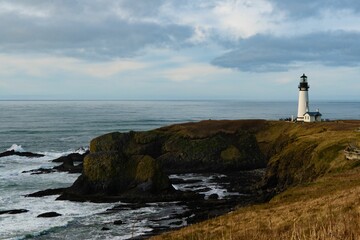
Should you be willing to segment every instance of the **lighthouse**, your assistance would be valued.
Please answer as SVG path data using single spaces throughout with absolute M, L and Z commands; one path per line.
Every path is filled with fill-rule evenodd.
M 298 108 L 297 121 L 304 121 L 304 114 L 307 112 L 309 112 L 309 97 L 308 93 L 309 85 L 307 81 L 307 77 L 304 73 L 300 78 L 301 79 L 298 87 L 299 89 Z
M 297 117 L 296 121 L 305 122 L 316 122 L 321 121 L 321 118 L 322 114 L 321 114 L 318 109 L 316 112 L 310 112 L 309 107 L 309 97 L 308 93 L 309 85 L 307 79 L 307 77 L 304 73 L 300 78 L 300 82 L 298 86 L 299 90 L 298 106 L 298 110 Z

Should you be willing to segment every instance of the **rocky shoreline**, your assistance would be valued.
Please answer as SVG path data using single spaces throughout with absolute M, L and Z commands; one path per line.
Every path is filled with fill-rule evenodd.
M 148 216 L 148 225 L 152 230 L 139 238 L 151 236 L 171 229 L 178 228 L 232 211 L 238 207 L 256 203 L 266 202 L 276 194 L 291 186 L 312 180 L 324 173 L 331 166 L 328 159 L 340 159 L 349 141 L 355 141 L 359 122 L 355 121 L 319 123 L 302 125 L 292 123 L 260 120 L 218 121 L 209 120 L 196 123 L 178 124 L 144 132 L 110 133 L 93 139 L 90 143 L 90 151 L 80 155 L 70 155 L 53 160 L 61 165 L 48 169 L 38 169 L 30 171 L 30 174 L 43 174 L 59 171 L 81 174 L 71 187 L 59 189 L 49 189 L 31 194 L 27 197 L 39 197 L 57 194 L 57 200 L 104 202 L 122 202 L 102 214 L 115 214 L 124 210 L 140 210 L 145 206 L 156 206 L 164 212 Z M 211 184 L 216 184 L 217 188 L 224 190 L 226 194 L 210 191 Z M 103 230 L 111 231 L 115 224 L 111 223 L 105 225 Z M 171 212 L 172 207 L 180 210 Z M 117 224 L 122 224 L 114 217 Z
M 183 209 L 168 216 L 163 216 L 159 219 L 148 219 L 152 230 L 139 238 L 144 238 L 224 214 L 233 210 L 237 207 L 264 201 L 264 191 L 258 189 L 265 173 L 266 157 L 260 150 L 250 125 L 262 125 L 264 121 L 258 121 L 242 121 L 243 127 L 232 129 L 215 128 L 211 125 L 202 131 L 197 128 L 193 131 L 188 131 L 188 125 L 184 128 L 178 125 L 153 130 L 145 132 L 109 133 L 94 139 L 90 143 L 90 150 L 82 154 L 75 153 L 52 160 L 60 165 L 47 169 L 41 168 L 23 172 L 25 174 L 50 174 L 54 172 L 82 173 L 72 186 L 68 188 L 48 189 L 29 194 L 25 197 L 40 197 L 56 195 L 58 200 L 102 202 L 123 202 L 110 209 L 103 214 L 114 214 L 124 209 L 124 203 L 127 209 L 139 209 L 150 204 L 157 204 L 166 208 L 173 205 Z M 40 215 L 47 217 L 57 217 L 61 215 L 55 211 Z M 209 184 L 216 185 L 222 192 L 212 192 Z M 114 227 L 112 224 L 104 226 L 104 231 Z M 189 174 L 196 176 L 189 179 L 185 179 Z M 204 125 L 216 123 L 216 121 L 209 121 Z M 3 154 L 19 155 L 15 152 Z M 33 157 L 40 157 L 33 154 Z
M 147 220 L 151 223 L 147 227 L 153 230 L 133 239 L 145 239 L 151 236 L 157 235 L 166 231 L 177 229 L 189 224 L 200 222 L 226 213 L 234 210 L 235 208 L 264 201 L 263 192 L 256 190 L 265 173 L 265 169 L 258 169 L 254 170 L 243 171 L 212 172 L 204 172 L 194 174 L 195 178 L 186 180 L 175 174 L 170 175 L 169 180 L 173 186 L 179 186 L 184 185 L 188 186 L 186 192 L 178 191 L 182 194 L 173 194 L 171 198 L 167 199 L 162 194 L 160 199 L 145 197 L 147 198 L 132 197 L 132 198 L 109 196 L 97 196 L 92 199 L 87 197 L 86 201 L 100 202 L 115 202 L 114 206 L 102 214 L 113 214 L 114 216 L 125 209 L 138 210 L 147 206 L 152 202 L 157 202 L 167 208 L 172 204 L 180 207 L 184 209 L 182 212 L 163 217 L 162 221 L 156 218 Z M 222 189 L 231 194 L 223 196 L 213 193 L 205 197 L 204 191 L 209 190 L 209 186 L 200 179 L 211 179 L 211 182 L 222 187 Z M 53 195 L 65 196 L 67 188 L 59 188 L 57 189 L 48 189 L 27 195 L 26 197 L 41 197 Z M 47 169 L 36 169 L 23 173 L 40 174 L 50 174 L 56 171 L 61 171 L 58 166 L 49 170 Z M 60 164 L 61 166 L 72 161 L 76 155 L 72 154 L 52 161 Z M 116 221 L 116 217 L 114 217 L 114 223 L 107 224 L 100 230 L 105 231 L 110 230 L 122 223 Z M 56 212 L 47 212 L 38 217 L 57 217 L 62 215 Z M 81 166 L 81 159 L 90 153 L 86 152 L 85 154 L 76 154 L 77 164 Z M 19 214 L 29 211 L 23 208 L 21 211 L 11 210 L 2 214 Z M 75 199 L 70 200 L 81 201 L 85 201 L 84 199 Z M 71 166 L 67 172 L 72 173 Z M 64 200 L 59 197 L 56 200 Z M 166 223 L 171 221 L 171 225 Z M 121 200 L 121 204 L 117 203 Z

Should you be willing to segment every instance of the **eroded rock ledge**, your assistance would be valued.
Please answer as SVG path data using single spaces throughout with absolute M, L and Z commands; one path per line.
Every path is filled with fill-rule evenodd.
M 328 171 L 336 171 L 336 168 L 359 164 L 355 162 L 344 162 L 344 150 L 349 143 L 359 143 L 360 134 L 357 130 L 360 125 L 360 121 L 339 121 L 303 124 L 297 124 L 288 122 L 257 120 L 225 120 L 215 121 L 209 120 L 193 123 L 179 124 L 144 132 L 131 132 L 125 133 L 113 132 L 93 139 L 90 144 L 90 153 L 84 158 L 82 174 L 70 188 L 64 190 L 59 199 L 66 199 L 80 201 L 114 201 L 125 200 L 141 202 L 162 201 L 169 201 L 200 197 L 186 193 L 181 193 L 173 189 L 167 175 L 172 173 L 227 172 L 235 173 L 241 170 L 248 170 L 267 167 L 261 190 L 264 201 L 290 186 L 311 181 Z
M 253 130 L 262 128 L 266 122 L 262 120 L 251 120 L 234 123 L 234 121 L 205 121 L 198 123 L 194 129 L 191 124 L 177 125 L 144 132 L 131 132 L 125 133 L 113 132 L 93 139 L 90 144 L 90 154 L 84 158 L 82 174 L 70 188 L 66 190 L 58 199 L 81 200 L 103 201 L 118 200 L 155 201 L 170 201 L 196 197 L 194 193 L 185 193 L 174 190 L 166 174 L 174 173 L 217 172 L 247 170 L 265 167 L 267 161 L 259 147 Z

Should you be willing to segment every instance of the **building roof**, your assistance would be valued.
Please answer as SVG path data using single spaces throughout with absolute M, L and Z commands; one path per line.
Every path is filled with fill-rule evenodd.
M 321 116 L 323 115 L 319 112 L 306 112 L 304 115 L 308 114 L 310 116 Z

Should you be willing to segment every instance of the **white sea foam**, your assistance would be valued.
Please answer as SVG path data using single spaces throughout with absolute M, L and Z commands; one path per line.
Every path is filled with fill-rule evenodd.
M 78 149 L 74 152 L 76 153 L 83 154 L 87 152 L 88 150 L 89 152 L 89 147 L 82 147 Z
M 19 209 L 26 209 L 30 212 L 14 215 L 0 215 L 0 239 L 14 239 L 25 238 L 26 235 L 33 236 L 37 239 L 75 239 L 127 239 L 144 234 L 152 230 L 151 226 L 165 226 L 174 227 L 186 225 L 186 219 L 179 219 L 181 225 L 174 225 L 174 215 L 185 211 L 185 206 L 179 206 L 175 203 L 157 203 L 135 210 L 131 209 L 109 214 L 98 214 L 115 205 L 113 204 L 80 203 L 65 201 L 55 201 L 57 196 L 51 196 L 40 198 L 24 198 L 25 195 L 41 190 L 70 186 L 80 174 L 57 173 L 34 175 L 22 172 L 42 167 L 51 168 L 59 163 L 49 161 L 62 156 L 76 152 L 82 153 L 88 149 L 79 149 L 62 152 L 42 152 L 46 156 L 39 158 L 31 158 L 15 156 L 0 158 L 0 163 L 3 167 L 0 173 L 0 187 L 2 191 L 0 195 L 0 210 Z M 179 184 L 175 186 L 182 190 L 193 189 L 197 185 L 200 192 L 204 193 L 207 197 L 213 193 L 217 193 L 221 199 L 229 194 L 220 186 L 214 182 L 210 175 L 192 174 L 182 174 L 175 177 L 202 181 L 190 184 Z M 40 213 L 54 211 L 63 215 L 50 220 L 37 217 Z M 113 221 L 119 219 L 125 223 L 118 226 L 113 225 Z M 103 226 L 109 227 L 110 231 L 100 231 Z M 200 185 L 211 188 L 203 192 Z M 149 222 L 149 218 L 162 221 L 160 222 Z
M 55 201 L 56 196 L 48 196 L 50 197 L 36 198 L 26 198 L 14 205 L 15 208 L 20 209 L 28 209 L 30 212 L 14 215 L 6 215 L 0 222 L 0 228 L 4 233 L 0 232 L 0 239 L 9 238 L 14 238 L 27 235 L 28 234 L 33 235 L 33 234 L 37 235 L 46 230 L 52 228 L 65 226 L 76 218 L 85 218 L 104 211 L 112 205 L 108 204 L 82 203 L 64 201 Z M 63 215 L 59 217 L 52 218 L 50 222 L 47 218 L 37 218 L 38 215 L 45 212 L 50 212 L 54 211 Z
M 0 198 L 0 210 L 21 209 L 26 209 L 30 212 L 13 215 L 0 215 L 0 239 L 18 239 L 27 235 L 35 236 L 39 236 L 49 229 L 56 227 L 63 227 L 75 219 L 80 217 L 87 217 L 106 210 L 112 204 L 79 203 L 67 201 L 55 201 L 56 196 L 52 196 L 40 198 L 28 198 L 23 196 L 38 191 L 53 188 L 68 187 L 76 180 L 79 174 L 70 174 L 63 172 L 57 172 L 49 174 L 32 175 L 28 173 L 21 172 L 41 168 L 51 168 L 59 163 L 51 163 L 50 160 L 66 154 L 62 152 L 47 152 L 44 157 L 38 158 L 31 158 L 15 156 L 11 156 L 0 158 L 0 164 L 4 166 L 0 174 L 0 187 L 1 191 Z M 54 211 L 63 215 L 49 220 L 45 218 L 37 218 L 37 215 L 50 211 Z
M 9 151 L 22 152 L 26 152 L 25 151 L 22 147 L 21 145 L 13 144 L 12 145 L 12 146 L 6 150 Z
M 37 191 L 52 188 L 66 187 L 71 185 L 77 178 L 80 174 L 70 174 L 63 172 L 58 172 L 47 174 L 31 175 L 31 173 L 21 173 L 24 171 L 41 168 L 51 168 L 59 163 L 49 161 L 56 158 L 70 153 L 77 152 L 82 153 L 88 149 L 83 148 L 76 150 L 70 150 L 67 152 L 44 152 L 45 157 L 35 158 L 31 158 L 15 156 L 8 156 L 0 159 L 0 164 L 4 167 L 0 173 L 0 210 L 21 209 L 27 209 L 29 212 L 13 215 L 0 215 L 0 239 L 19 239 L 33 236 L 38 239 L 48 239 L 49 235 L 51 239 L 62 239 L 66 235 L 70 239 L 127 239 L 133 236 L 138 236 L 148 231 L 151 231 L 146 222 L 141 222 L 140 219 L 146 219 L 149 214 L 157 214 L 158 208 L 155 206 L 133 210 L 122 211 L 115 217 L 125 222 L 125 224 L 118 226 L 110 225 L 114 230 L 109 232 L 107 231 L 100 231 L 104 224 L 114 221 L 114 215 L 98 214 L 103 212 L 114 205 L 109 203 L 100 204 L 90 203 L 81 203 L 66 201 L 55 201 L 57 196 L 51 196 L 39 198 L 29 198 L 23 196 Z M 50 220 L 44 218 L 36 218 L 40 213 L 54 211 L 63 215 Z
M 219 178 L 224 177 L 225 177 L 225 175 L 217 174 L 209 176 L 210 175 L 198 174 L 191 173 L 189 174 L 177 174 L 171 175 L 168 177 L 173 178 L 178 178 L 186 180 L 197 180 L 200 182 L 189 183 L 173 184 L 173 185 L 175 189 L 184 191 L 189 190 L 198 192 L 205 195 L 205 199 L 208 199 L 210 195 L 215 194 L 219 195 L 218 196 L 220 200 L 228 196 L 235 195 L 239 195 L 239 193 L 235 192 L 229 192 L 224 188 L 216 182 L 214 180 L 215 177 Z

